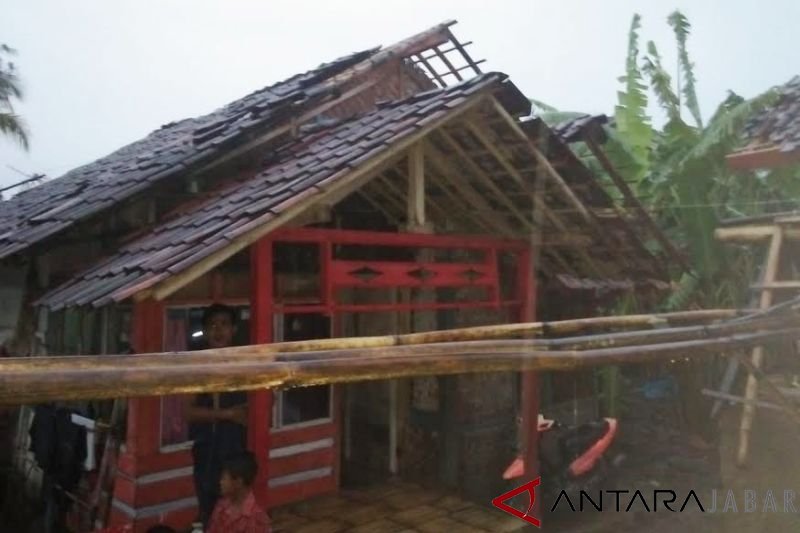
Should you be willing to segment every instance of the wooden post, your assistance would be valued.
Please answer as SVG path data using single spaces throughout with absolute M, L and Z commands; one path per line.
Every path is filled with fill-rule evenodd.
M 755 412 L 755 403 L 758 393 L 758 378 L 751 372 L 748 376 L 745 391 L 745 402 L 743 408 L 740 429 L 740 435 L 737 459 L 737 465 L 742 466 L 746 463 L 749 450 L 750 434 Z M 783 227 L 775 225 L 774 227 L 764 271 L 763 282 L 767 287 L 776 280 L 780 262 L 780 256 L 783 240 Z M 761 293 L 759 307 L 764 310 L 772 305 L 774 291 L 770 288 L 764 288 Z M 751 363 L 755 369 L 761 369 L 764 353 L 763 346 L 757 346 L 752 350 Z
M 273 342 L 273 242 L 266 236 L 251 246 L 251 304 L 250 311 L 251 343 L 260 344 Z M 271 390 L 265 389 L 249 393 L 248 440 L 248 447 L 255 454 L 258 464 L 258 474 L 254 488 L 257 501 L 263 506 L 267 506 L 270 435 L 273 395 Z
M 409 181 L 407 213 L 407 225 L 412 232 L 414 228 L 425 227 L 426 222 L 425 201 L 425 162 L 424 145 L 422 140 L 421 140 L 410 148 L 408 161 L 409 167 Z

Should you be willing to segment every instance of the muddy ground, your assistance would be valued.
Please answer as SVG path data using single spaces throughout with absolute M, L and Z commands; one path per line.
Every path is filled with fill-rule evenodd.
M 749 465 L 742 469 L 735 464 L 739 438 L 740 406 L 727 406 L 717 421 L 713 423 L 707 415 L 710 403 L 695 406 L 696 412 L 687 414 L 684 398 L 679 394 L 664 398 L 648 399 L 635 390 L 624 398 L 625 407 L 621 416 L 617 450 L 625 456 L 625 460 L 604 485 L 611 489 L 641 490 L 650 505 L 654 490 L 674 490 L 678 495 L 678 507 L 690 490 L 694 490 L 706 512 L 700 512 L 693 499 L 683 512 L 669 512 L 660 506 L 656 512 L 646 512 L 638 501 L 629 512 L 597 512 L 545 514 L 545 529 L 573 533 L 593 533 L 600 532 L 631 533 L 635 532 L 660 533 L 689 531 L 693 533 L 743 532 L 748 533 L 778 533 L 800 531 L 800 428 L 781 411 L 759 409 L 756 414 Z M 785 491 L 794 491 L 797 495 L 792 502 L 792 494 L 787 498 Z M 603 508 L 612 508 L 607 499 Z M 687 421 L 694 417 L 694 427 Z M 798 512 L 792 512 L 792 503 Z

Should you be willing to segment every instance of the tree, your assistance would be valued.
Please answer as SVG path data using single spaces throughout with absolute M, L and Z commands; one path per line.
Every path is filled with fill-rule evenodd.
M 731 91 L 705 125 L 695 90 L 697 81 L 687 45 L 692 26 L 682 13 L 675 11 L 666 19 L 674 32 L 678 61 L 678 81 L 674 82 L 662 62 L 656 43 L 649 41 L 642 59 L 638 60 L 638 39 L 639 17 L 635 14 L 629 35 L 629 48 L 625 74 L 620 78 L 624 85 L 615 111 L 616 127 L 613 136 L 625 150 L 615 150 L 612 154 L 626 158 L 622 165 L 636 170 L 628 177 L 634 180 L 637 194 L 646 199 L 646 205 L 661 225 L 689 254 L 695 270 L 682 276 L 680 287 L 666 304 L 668 308 L 683 307 L 691 301 L 705 305 L 731 305 L 740 302 L 753 270 L 753 258 L 746 252 L 730 252 L 714 239 L 713 233 L 721 218 L 760 214 L 769 210 L 795 208 L 797 197 L 785 192 L 797 189 L 797 171 L 777 171 L 767 175 L 735 174 L 729 170 L 724 157 L 742 142 L 739 135 L 747 119 L 774 101 L 777 93 L 771 89 L 748 101 Z M 646 107 L 646 87 L 642 88 L 642 79 L 649 83 L 649 92 L 667 116 L 666 122 L 660 130 L 653 128 Z
M 4 44 L 0 44 L 0 133 L 9 136 L 20 144 L 26 151 L 29 146 L 28 133 L 27 128 L 22 119 L 16 112 L 14 108 L 14 100 L 20 101 L 23 97 L 23 93 L 15 64 L 9 59 L 17 53 L 14 49 Z
M 665 309 L 683 308 L 691 304 L 707 306 L 739 305 L 754 272 L 755 258 L 746 250 L 732 251 L 718 244 L 713 235 L 720 219 L 764 213 L 768 210 L 785 210 L 797 207 L 800 196 L 800 173 L 798 168 L 773 171 L 768 174 L 735 174 L 728 169 L 724 157 L 741 143 L 739 134 L 748 118 L 777 99 L 776 92 L 771 89 L 749 101 L 731 91 L 705 124 L 696 93 L 697 81 L 687 46 L 692 26 L 682 13 L 675 11 L 666 19 L 674 33 L 678 61 L 676 82 L 670 75 L 654 42 L 648 42 L 643 53 L 640 47 L 641 16 L 633 15 L 628 35 L 628 48 L 612 124 L 607 127 L 608 140 L 604 148 L 615 165 L 624 175 L 646 208 L 672 240 L 688 254 L 694 270 L 678 277 L 678 287 L 664 303 Z M 572 115 L 533 101 L 543 120 L 550 123 Z M 666 115 L 666 123 L 660 128 L 655 127 L 648 111 L 649 101 L 656 102 Z M 595 172 L 600 167 L 578 146 L 579 155 Z M 601 181 L 609 181 L 599 170 Z

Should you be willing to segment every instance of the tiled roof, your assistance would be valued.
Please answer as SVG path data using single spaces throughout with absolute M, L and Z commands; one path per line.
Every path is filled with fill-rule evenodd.
M 39 303 L 55 308 L 79 305 L 101 305 L 126 298 L 186 268 L 227 245 L 238 236 L 265 223 L 288 208 L 314 196 L 323 184 L 328 184 L 385 151 L 399 141 L 459 107 L 474 93 L 498 86 L 506 79 L 505 75 L 493 73 L 482 75 L 446 89 L 420 93 L 407 99 L 382 104 L 373 112 L 304 134 L 300 139 L 279 151 L 270 166 L 255 176 L 208 194 L 204 201 L 185 207 L 150 233 L 122 247 L 113 255 L 45 296 Z M 204 124 L 204 130 L 211 129 L 210 121 Z
M 204 116 L 171 123 L 97 161 L 73 170 L 63 176 L 21 193 L 6 201 L 0 201 L 0 258 L 13 254 L 66 228 L 75 222 L 109 207 L 166 178 L 228 150 L 248 133 L 285 119 L 288 112 L 296 112 L 298 106 L 315 99 L 328 89 L 322 82 L 377 53 L 379 49 L 371 49 L 346 56 L 255 92 Z
M 754 143 L 771 145 L 777 148 L 782 152 L 788 152 L 800 150 L 800 76 L 795 76 L 792 80 L 778 89 L 780 95 L 777 103 L 760 113 L 748 122 L 743 133 L 750 144 Z

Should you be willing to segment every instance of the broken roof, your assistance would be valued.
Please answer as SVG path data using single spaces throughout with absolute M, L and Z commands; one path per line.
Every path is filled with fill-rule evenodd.
M 0 259 L 20 252 L 72 226 L 77 222 L 106 211 L 163 180 L 201 166 L 287 123 L 318 103 L 334 98 L 348 81 L 390 60 L 400 58 L 420 67 L 432 80 L 419 76 L 424 83 L 421 88 L 445 85 L 447 80 L 462 79 L 461 72 L 467 69 L 480 74 L 480 69 L 449 30 L 456 21 L 448 21 L 385 48 L 378 47 L 351 54 L 252 93 L 209 114 L 167 124 L 146 137 L 91 163 L 75 169 L 62 176 L 20 193 L 6 201 L 0 201 Z M 461 57 L 462 66 L 454 66 L 454 54 Z M 439 48 L 448 43 L 450 48 Z
M 499 89 L 507 76 L 490 72 L 449 88 L 421 93 L 404 100 L 382 104 L 377 110 L 320 131 L 306 135 L 282 149 L 273 164 L 252 178 L 226 186 L 207 195 L 206 201 L 182 207 L 169 220 L 144 236 L 122 247 L 118 252 L 44 297 L 39 303 L 54 308 L 77 305 L 100 305 L 122 300 L 148 288 L 219 250 L 249 231 L 270 222 L 295 205 L 312 200 L 352 171 L 463 105 L 471 95 L 492 88 Z
M 210 160 L 255 130 L 263 129 L 266 124 L 278 122 L 311 100 L 320 98 L 328 88 L 320 83 L 375 54 L 374 49 L 350 55 L 257 91 L 204 116 L 174 122 L 161 127 L 143 139 L 130 144 L 98 160 L 69 172 L 63 176 L 22 192 L 7 201 L 0 202 L 0 258 L 13 254 L 64 229 L 74 223 L 110 207 L 149 187 L 154 183 L 189 168 L 196 163 Z
M 207 193 L 202 201 L 183 205 L 155 229 L 136 237 L 109 257 L 47 294 L 37 302 L 53 309 L 83 305 L 100 306 L 125 299 L 152 288 L 221 251 L 229 256 L 248 245 L 254 232 L 264 233 L 282 225 L 301 207 L 313 204 L 358 174 L 371 180 L 371 167 L 383 157 L 439 129 L 483 97 L 490 95 L 512 102 L 523 99 L 504 74 L 490 73 L 444 89 L 424 92 L 403 100 L 381 103 L 374 111 L 346 120 L 307 126 L 298 137 L 278 150 L 269 166 L 256 175 Z M 534 122 L 539 143 L 569 171 L 569 179 L 591 206 L 611 206 L 610 199 L 563 143 L 542 122 Z M 572 213 L 562 216 L 567 227 L 583 230 L 604 243 L 605 249 L 615 256 L 634 235 L 622 218 L 603 220 L 604 229 L 588 226 Z M 636 260 L 625 261 L 625 271 L 633 275 L 641 274 L 646 286 L 659 290 L 665 287 L 658 260 L 645 252 Z M 442 135 L 460 139 L 466 132 L 451 130 L 428 142 L 433 163 L 445 155 L 441 143 Z M 626 290 L 635 286 L 628 280 L 621 284 L 607 278 L 590 286 L 583 279 L 580 288 Z M 466 173 L 459 173 L 457 156 L 446 163 L 453 173 L 461 175 L 460 187 L 472 187 Z M 498 186 L 509 192 L 513 182 L 500 171 L 490 171 Z M 432 175 L 442 171 L 439 163 L 432 167 Z M 521 160 L 522 166 L 531 167 L 531 160 Z M 472 218 L 480 217 L 478 211 L 472 211 Z M 526 234 L 523 226 L 517 236 Z M 515 145 L 507 141 L 507 148 Z
M 776 103 L 754 116 L 746 125 L 743 132 L 747 145 L 728 156 L 728 162 L 735 168 L 744 169 L 767 168 L 800 162 L 800 76 L 795 76 L 792 80 L 777 89 L 778 95 Z

